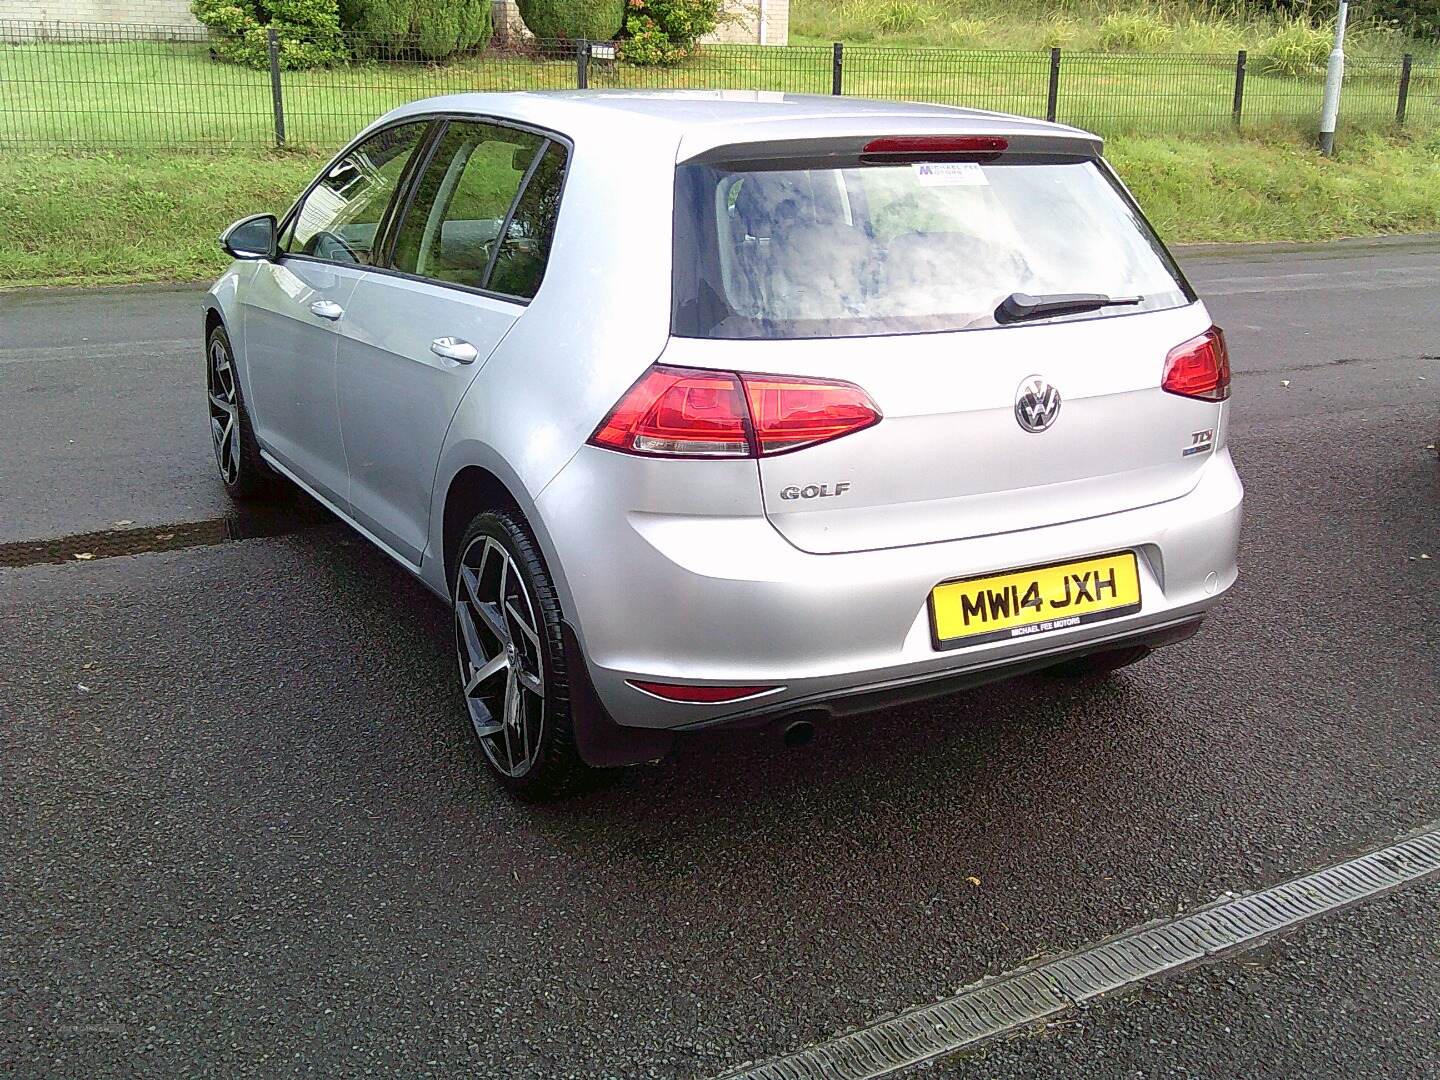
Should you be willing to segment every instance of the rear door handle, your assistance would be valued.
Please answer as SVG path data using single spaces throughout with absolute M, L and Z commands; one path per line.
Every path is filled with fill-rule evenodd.
M 317 300 L 310 305 L 310 311 L 315 315 L 321 318 L 332 321 L 340 319 L 344 313 L 344 309 L 338 304 L 329 300 Z
M 430 345 L 430 351 L 437 356 L 462 364 L 472 364 L 478 357 L 478 349 L 472 344 L 456 337 L 444 336 L 433 340 Z

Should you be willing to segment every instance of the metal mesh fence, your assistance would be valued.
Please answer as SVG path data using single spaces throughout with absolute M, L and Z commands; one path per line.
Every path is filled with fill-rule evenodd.
M 993 110 L 1040 118 L 1045 117 L 1051 64 L 1050 53 L 929 49 L 900 49 L 880 47 L 845 47 L 841 60 L 844 93 L 876 98 L 923 101 Z
M 465 92 L 552 89 L 573 89 L 576 85 L 576 47 L 567 43 L 531 41 L 511 49 L 494 49 L 439 65 L 402 59 L 375 57 L 319 69 L 281 72 L 280 83 L 287 144 L 302 146 L 330 146 L 343 142 L 364 125 L 398 105 L 422 98 Z M 346 42 L 346 48 L 360 54 L 362 42 Z M 395 50 L 403 57 L 408 50 L 403 43 Z
M 1233 124 L 1233 95 L 1236 76 L 1237 54 L 1223 55 L 1190 55 L 1156 56 L 1115 54 L 1084 54 L 1064 56 L 1059 81 L 1057 120 L 1087 129 L 1101 128 L 1108 132 L 1171 133 L 1185 131 L 1219 131 Z
M 599 88 L 736 90 L 850 95 L 962 105 L 1060 121 L 1106 134 L 1208 132 L 1275 125 L 1313 131 L 1319 117 L 1324 72 L 1280 73 L 1242 55 L 1151 55 L 861 47 L 707 45 L 673 68 L 628 64 L 616 45 L 530 40 L 512 31 L 498 35 L 488 48 L 425 63 L 421 42 L 376 42 L 347 37 L 326 44 L 341 60 L 306 69 L 293 69 L 291 54 L 251 40 L 248 62 L 234 62 L 236 39 L 218 39 L 202 28 L 0 20 L 0 145 L 67 148 L 152 147 L 333 146 L 388 109 L 414 99 L 464 91 Z M 1381 128 L 1395 125 L 1405 63 L 1354 57 L 1347 65 L 1341 116 L 1345 125 Z M 1431 62 L 1410 67 L 1404 121 L 1415 128 L 1440 124 L 1440 65 Z
M 270 143 L 273 139 L 272 97 L 268 74 L 211 62 L 209 35 L 196 28 L 12 22 L 0 24 L 0 116 L 0 143 L 84 148 L 132 145 L 211 146 Z
M 701 49 L 685 64 L 673 67 L 629 65 L 618 59 L 589 59 L 586 84 L 591 88 L 689 89 L 736 90 L 823 94 L 831 91 L 831 48 L 804 46 L 777 48 L 740 45 L 711 45 Z
M 1408 88 L 1406 107 L 1407 122 L 1412 123 L 1417 127 L 1440 127 L 1440 61 L 1425 66 L 1417 65 L 1413 68 Z

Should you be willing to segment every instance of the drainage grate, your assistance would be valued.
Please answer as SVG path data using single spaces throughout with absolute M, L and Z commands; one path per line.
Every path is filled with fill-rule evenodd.
M 747 1064 L 726 1072 L 721 1080 L 810 1080 L 866 1080 L 954 1053 L 967 1046 L 1050 1017 L 1096 997 L 1206 959 L 1256 946 L 1279 931 L 1440 872 L 1440 826 L 1439 822 L 1405 841 L 1248 896 L 1225 900 L 1191 915 L 1127 931 L 1114 939 L 968 988 L 951 998 L 886 1019 L 821 1044 L 757 1064 Z
M 287 535 L 337 520 L 317 504 L 307 501 L 291 504 L 261 507 L 224 517 L 201 521 L 97 531 L 44 540 L 30 540 L 0 544 L 0 568 L 83 561 L 220 544 L 228 541 Z

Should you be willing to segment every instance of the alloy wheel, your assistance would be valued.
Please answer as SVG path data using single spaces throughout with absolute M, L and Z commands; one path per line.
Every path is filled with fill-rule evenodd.
M 233 365 L 228 350 L 222 340 L 215 339 L 210 342 L 207 370 L 208 379 L 210 425 L 215 458 L 225 484 L 234 484 L 239 476 L 241 452 L 238 393 Z
M 536 610 L 523 578 L 510 553 L 491 536 L 477 536 L 461 555 L 455 598 L 456 634 L 462 684 L 470 719 L 486 755 L 498 771 L 510 777 L 523 777 L 534 765 L 540 753 L 545 719 L 544 661 Z

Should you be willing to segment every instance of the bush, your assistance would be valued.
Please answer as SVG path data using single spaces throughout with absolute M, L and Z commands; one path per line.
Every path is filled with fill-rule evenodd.
M 1191 16 L 1180 21 L 1175 28 L 1174 47 L 1183 51 L 1196 54 L 1224 54 L 1233 53 L 1247 45 L 1247 39 L 1240 26 L 1231 22 Z
M 882 35 L 901 35 L 923 30 L 935 20 L 935 12 L 918 0 L 886 0 L 879 7 L 876 17 L 876 28 Z
M 212 48 L 215 56 L 227 61 L 258 68 L 268 67 L 268 31 L 273 28 L 277 33 L 281 66 L 288 69 L 310 68 L 324 65 L 348 57 L 342 40 L 336 0 L 193 0 L 191 9 L 196 18 L 212 30 Z
M 643 65 L 672 65 L 681 62 L 691 54 L 698 39 L 714 30 L 720 20 L 720 0 L 629 0 L 625 21 L 625 38 L 621 46 L 622 57 L 629 63 Z
M 518 8 L 524 24 L 536 38 L 545 39 L 607 41 L 613 39 L 620 31 L 625 14 L 624 0 L 518 0 Z
M 1102 20 L 1099 37 L 1099 46 L 1106 51 L 1136 51 L 1145 52 L 1161 50 L 1169 44 L 1173 32 L 1169 24 L 1153 14 L 1138 11 L 1112 13 Z
M 945 26 L 946 41 L 953 46 L 969 48 L 978 47 L 984 43 L 990 25 L 982 18 L 957 18 L 949 21 Z
M 491 0 L 340 0 L 340 18 L 357 51 L 405 59 L 441 60 L 460 52 L 481 48 L 488 44 L 493 33 Z
M 1258 73 L 1297 77 L 1315 73 L 1324 67 L 1333 45 L 1333 29 L 1312 26 L 1302 19 L 1292 19 L 1263 41 L 1254 52 L 1253 63 Z
M 1082 28 L 1076 21 L 1061 14 L 1047 19 L 1040 25 L 1039 41 L 1043 48 L 1084 48 L 1081 38 Z

